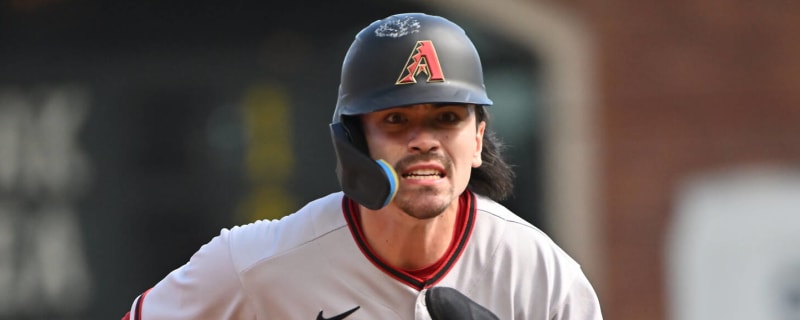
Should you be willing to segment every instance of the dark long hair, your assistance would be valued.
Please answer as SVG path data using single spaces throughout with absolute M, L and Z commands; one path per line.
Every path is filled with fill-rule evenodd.
M 515 175 L 511 167 L 503 158 L 502 154 L 504 146 L 493 130 L 489 127 L 490 122 L 489 115 L 486 110 L 485 106 L 475 106 L 477 122 L 486 121 L 486 127 L 483 138 L 483 146 L 481 154 L 482 159 L 482 163 L 480 167 L 472 169 L 471 176 L 468 187 L 471 191 L 488 197 L 496 201 L 504 200 L 511 196 L 513 192 L 513 182 Z

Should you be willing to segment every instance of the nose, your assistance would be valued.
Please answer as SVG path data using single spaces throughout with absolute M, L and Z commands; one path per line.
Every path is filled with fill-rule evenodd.
M 409 131 L 408 147 L 410 151 L 423 154 L 438 150 L 440 147 L 440 142 L 436 136 L 435 132 L 424 126 L 417 126 L 417 127 Z

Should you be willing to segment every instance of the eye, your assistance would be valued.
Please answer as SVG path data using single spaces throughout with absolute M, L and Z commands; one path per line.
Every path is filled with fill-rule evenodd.
M 437 120 L 442 123 L 448 124 L 452 124 L 457 123 L 461 121 L 462 117 L 461 115 L 455 112 L 449 111 L 443 111 L 445 112 L 441 112 L 437 117 Z
M 397 112 L 391 112 L 393 113 L 389 113 L 384 117 L 384 121 L 385 123 L 394 124 L 399 124 L 403 123 L 407 121 L 406 117 L 401 113 Z

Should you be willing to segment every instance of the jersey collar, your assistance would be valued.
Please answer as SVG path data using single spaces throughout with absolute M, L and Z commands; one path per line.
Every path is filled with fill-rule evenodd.
M 381 259 L 373 250 L 366 241 L 359 218 L 361 213 L 357 202 L 345 196 L 342 201 L 343 213 L 351 234 L 357 245 L 367 259 L 378 268 L 393 278 L 419 290 L 433 286 L 441 280 L 453 267 L 463 252 L 469 240 L 474 226 L 476 213 L 475 196 L 471 191 L 467 190 L 459 196 L 458 214 L 454 236 L 448 249 L 441 259 L 421 274 L 417 272 L 413 273 L 403 269 L 393 267 Z

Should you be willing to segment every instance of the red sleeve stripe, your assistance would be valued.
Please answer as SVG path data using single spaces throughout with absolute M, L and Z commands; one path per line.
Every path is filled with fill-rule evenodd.
M 150 292 L 151 288 L 146 291 L 141 295 L 139 297 L 136 302 L 135 313 L 133 316 L 133 320 L 142 320 L 142 316 L 141 316 L 143 304 L 143 301 L 146 295 Z

